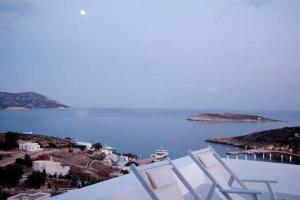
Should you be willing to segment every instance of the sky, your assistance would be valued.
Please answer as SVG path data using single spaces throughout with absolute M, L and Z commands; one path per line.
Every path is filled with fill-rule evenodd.
M 0 91 L 15 92 L 34 91 L 48 96 L 73 107 L 128 108 L 164 108 L 262 110 L 300 110 L 300 0 L 184 0 L 126 0 L 0 0 Z M 85 10 L 85 15 L 81 15 L 81 10 Z

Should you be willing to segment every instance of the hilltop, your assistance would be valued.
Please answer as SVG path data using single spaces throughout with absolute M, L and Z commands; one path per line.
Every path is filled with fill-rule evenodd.
M 60 103 L 55 100 L 52 99 L 43 95 L 33 92 L 12 93 L 4 92 L 0 92 L 0 109 L 21 109 L 42 108 L 69 108 L 69 106 Z

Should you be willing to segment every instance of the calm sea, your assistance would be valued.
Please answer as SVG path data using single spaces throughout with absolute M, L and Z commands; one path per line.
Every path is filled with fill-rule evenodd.
M 9 131 L 33 131 L 33 133 L 63 137 L 69 137 L 93 143 L 99 142 L 103 144 L 108 144 L 116 148 L 118 152 L 131 152 L 146 158 L 158 148 L 163 147 L 169 149 L 171 158 L 177 158 L 186 155 L 188 150 L 194 150 L 205 147 L 209 144 L 204 141 L 208 138 L 221 136 L 236 136 L 269 129 L 280 128 L 288 126 L 300 126 L 300 111 L 226 111 L 229 112 L 248 114 L 255 114 L 286 121 L 286 122 L 251 123 L 225 122 L 192 122 L 185 119 L 191 115 L 206 112 L 225 112 L 225 111 L 207 110 L 140 109 L 93 109 L 77 108 L 61 110 L 57 109 L 14 111 L 0 110 L 0 132 Z M 224 157 L 227 150 L 234 150 L 235 148 L 222 145 L 213 145 L 216 150 Z

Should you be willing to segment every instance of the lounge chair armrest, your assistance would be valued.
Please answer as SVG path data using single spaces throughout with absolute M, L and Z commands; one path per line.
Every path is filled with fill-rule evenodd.
M 262 193 L 261 191 L 253 190 L 236 189 L 235 189 L 222 189 L 224 190 L 219 190 L 223 193 L 229 193 L 244 194 L 262 194 Z
M 252 179 L 239 179 L 243 182 L 247 182 L 260 183 L 278 183 L 278 181 L 276 180 L 266 180 Z

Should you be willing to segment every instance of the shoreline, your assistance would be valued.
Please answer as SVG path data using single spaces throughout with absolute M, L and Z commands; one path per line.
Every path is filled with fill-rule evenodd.
M 298 127 L 287 127 L 257 132 L 245 135 L 233 137 L 214 138 L 206 139 L 207 142 L 211 143 L 227 145 L 238 147 L 246 150 L 243 151 L 249 151 L 250 153 L 256 151 L 260 152 L 277 153 L 286 154 L 295 156 L 300 157 L 300 134 L 299 136 L 300 130 L 300 126 Z
M 202 113 L 204 114 L 199 114 L 193 115 L 190 117 L 186 119 L 192 121 L 197 121 L 216 122 L 253 122 L 257 123 L 270 122 L 283 122 L 285 121 L 275 119 L 267 118 L 262 116 L 256 115 L 243 114 L 229 113 Z

